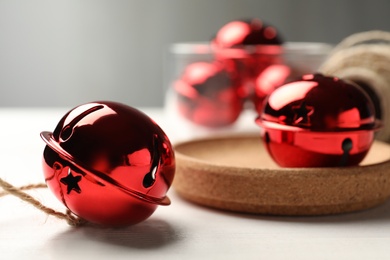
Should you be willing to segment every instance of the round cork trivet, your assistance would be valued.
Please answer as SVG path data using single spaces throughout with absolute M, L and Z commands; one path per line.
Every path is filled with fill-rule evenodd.
M 173 187 L 179 195 L 188 200 L 201 205 L 231 211 L 261 214 L 284 215 L 318 215 L 342 213 L 366 209 L 382 203 L 390 197 L 390 145 L 376 140 L 368 154 L 360 166 L 329 168 L 282 168 L 276 165 L 269 156 L 259 136 L 244 135 L 242 136 L 229 136 L 210 139 L 201 139 L 185 142 L 175 145 L 177 168 Z

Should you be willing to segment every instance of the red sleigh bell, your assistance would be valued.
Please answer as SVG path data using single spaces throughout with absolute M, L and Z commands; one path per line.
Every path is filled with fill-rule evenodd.
M 304 76 L 299 80 L 283 85 L 270 94 L 265 103 L 257 122 L 262 128 L 263 139 L 270 154 L 277 164 L 286 167 L 323 167 L 356 165 L 361 162 L 369 150 L 374 138 L 374 131 L 380 127 L 380 123 L 375 118 L 374 107 L 369 97 L 357 85 L 339 79 L 318 74 Z
M 221 48 L 229 48 L 242 47 L 246 45 L 270 45 L 281 44 L 282 42 L 275 27 L 268 24 L 259 19 L 254 18 L 254 19 L 239 20 L 235 20 L 228 23 L 221 27 L 213 40 L 213 44 Z
M 177 103 L 179 112 L 187 119 L 199 125 L 210 127 L 216 127 L 225 126 L 233 123 L 238 117 L 242 110 L 243 102 L 238 93 L 238 89 L 233 78 L 220 63 L 216 62 L 211 63 L 207 62 L 197 62 L 187 66 L 180 78 L 174 82 L 173 86 L 178 98 Z
M 116 102 L 94 102 L 79 106 L 71 110 L 62 118 L 53 132 L 42 132 L 41 136 L 46 143 L 43 155 L 43 172 L 48 186 L 58 199 L 71 211 L 78 216 L 90 222 L 107 226 L 121 226 L 133 224 L 143 221 L 153 213 L 158 205 L 169 205 L 170 201 L 166 194 L 174 178 L 175 164 L 174 153 L 169 140 L 159 126 L 147 116 L 134 108 Z
M 239 78 L 241 87 L 241 95 L 245 98 L 252 98 L 256 83 L 256 79 L 265 69 L 274 64 L 282 64 L 281 55 L 283 51 L 282 45 L 283 41 L 275 27 L 270 25 L 259 19 L 235 20 L 228 23 L 221 27 L 214 38 L 212 39 L 211 44 L 216 54 L 216 58 L 224 63 L 228 70 Z

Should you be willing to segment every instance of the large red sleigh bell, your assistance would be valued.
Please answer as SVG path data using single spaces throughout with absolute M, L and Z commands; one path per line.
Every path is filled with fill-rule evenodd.
M 43 156 L 43 168 L 45 179 L 49 188 L 68 209 L 78 216 L 90 222 L 108 226 L 121 226 L 133 224 L 143 221 L 151 215 L 159 205 L 169 205 L 170 201 L 166 194 L 173 180 L 175 168 L 174 152 L 167 137 L 158 125 L 146 115 L 135 109 L 119 103 L 103 101 L 85 104 L 72 109 L 62 118 L 53 132 L 42 132 L 41 136 L 46 143 Z
M 375 118 L 374 107 L 369 97 L 357 85 L 339 79 L 318 74 L 304 75 L 300 80 L 283 85 L 270 94 L 264 105 L 263 110 L 256 122 L 262 127 L 262 135 L 266 146 L 271 156 L 279 166 L 290 167 L 323 167 L 356 165 L 361 162 L 369 150 L 374 138 L 374 131 L 378 129 L 380 124 Z

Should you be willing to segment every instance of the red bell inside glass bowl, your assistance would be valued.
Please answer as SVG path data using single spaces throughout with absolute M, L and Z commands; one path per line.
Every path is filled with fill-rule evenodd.
M 270 45 L 281 44 L 282 42 L 281 38 L 275 27 L 272 26 L 257 18 L 252 19 L 238 20 L 234 20 L 228 23 L 221 27 L 212 41 L 213 45 L 223 48 L 241 47 L 247 45 Z
M 180 114 L 189 120 L 199 125 L 210 127 L 217 127 L 229 125 L 236 121 L 243 108 L 243 101 L 239 94 L 239 90 L 233 76 L 218 62 L 196 62 L 187 66 L 180 78 L 174 82 L 173 86 L 178 98 L 177 101 L 177 107 Z
M 374 107 L 370 99 L 361 88 L 353 83 L 336 78 L 324 76 L 320 74 L 310 74 L 304 76 L 299 80 L 283 85 L 270 94 L 266 100 L 262 112 L 256 121 L 262 128 L 262 137 L 271 156 L 281 167 L 328 167 L 358 165 L 369 151 L 374 138 L 374 131 L 380 127 L 380 122 L 375 119 Z
M 229 71 L 233 73 L 240 81 L 241 95 L 247 99 L 252 99 L 254 94 L 254 88 L 256 79 L 265 69 L 274 64 L 283 64 L 281 56 L 283 52 L 283 41 L 277 29 L 273 26 L 256 17 L 252 19 L 236 20 L 229 22 L 220 28 L 211 42 L 211 46 L 215 54 L 216 59 L 225 64 Z

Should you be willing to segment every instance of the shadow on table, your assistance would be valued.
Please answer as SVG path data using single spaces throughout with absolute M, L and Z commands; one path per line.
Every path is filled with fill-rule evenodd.
M 367 223 L 371 223 L 390 222 L 390 201 L 386 201 L 385 203 L 374 207 L 363 210 L 345 213 L 335 214 L 330 215 L 310 216 L 264 216 L 258 217 L 262 219 L 267 219 L 273 221 L 278 221 L 293 222 L 310 224 L 323 223 L 328 223 L 339 224 L 355 222 Z
M 148 219 L 148 220 L 133 226 L 122 228 L 101 228 L 94 226 L 85 226 L 77 228 L 72 228 L 67 231 L 56 236 L 51 242 L 51 247 L 54 247 L 60 251 L 64 250 L 75 249 L 79 251 L 83 246 L 83 250 L 91 247 L 101 246 L 100 250 L 105 247 L 112 245 L 117 247 L 139 249 L 151 249 L 160 248 L 176 242 L 180 239 L 180 233 L 167 222 L 159 219 Z

